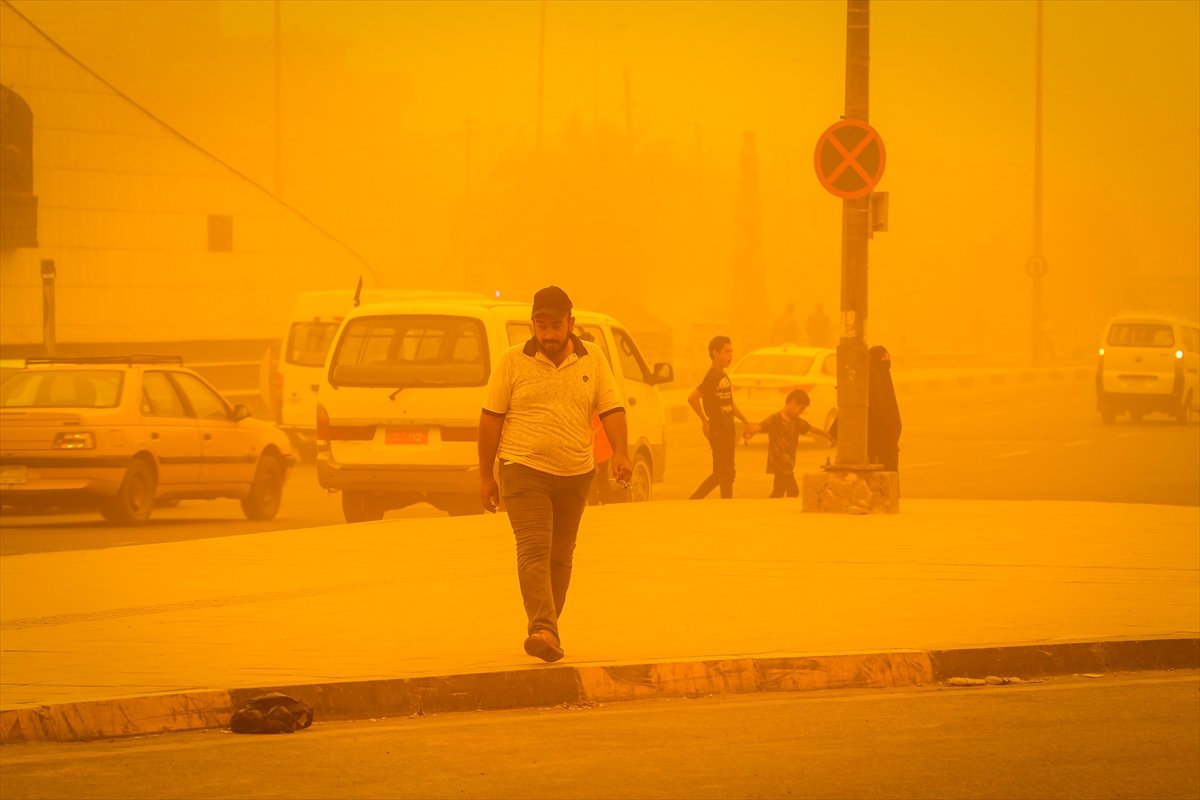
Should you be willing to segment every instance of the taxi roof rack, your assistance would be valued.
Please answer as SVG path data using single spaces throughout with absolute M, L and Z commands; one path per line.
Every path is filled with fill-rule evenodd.
M 126 364 L 130 365 L 146 363 L 159 364 L 157 363 L 183 364 L 183 357 L 176 355 L 155 355 L 135 354 L 133 355 L 107 356 L 46 357 L 31 357 L 25 359 L 26 364 Z

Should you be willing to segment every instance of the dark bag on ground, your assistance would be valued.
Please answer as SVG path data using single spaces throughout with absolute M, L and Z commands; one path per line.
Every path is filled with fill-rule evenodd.
M 313 708 L 309 704 L 278 692 L 272 692 L 251 699 L 244 708 L 237 710 L 231 718 L 230 726 L 233 733 L 251 733 L 260 734 L 291 733 L 300 729 L 308 728 L 313 723 Z

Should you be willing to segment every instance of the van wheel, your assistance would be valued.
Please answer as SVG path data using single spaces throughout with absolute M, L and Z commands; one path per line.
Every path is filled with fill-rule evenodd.
M 101 507 L 101 514 L 109 521 L 117 524 L 135 526 L 144 525 L 149 519 L 153 510 L 156 487 L 156 477 L 152 466 L 143 459 L 139 458 L 134 460 L 125 473 L 121 486 L 116 495 L 104 502 Z
M 254 520 L 270 520 L 276 516 L 281 504 L 284 475 L 284 468 L 276 457 L 266 455 L 260 461 L 248 494 L 241 502 L 242 509 L 247 518 Z
M 359 490 L 342 490 L 342 505 L 344 517 L 347 523 L 355 523 L 381 520 L 386 510 L 383 505 L 373 493 Z
M 630 502 L 645 502 L 652 500 L 652 482 L 653 478 L 650 464 L 644 456 L 639 455 L 635 458 L 630 483 L 629 498 Z

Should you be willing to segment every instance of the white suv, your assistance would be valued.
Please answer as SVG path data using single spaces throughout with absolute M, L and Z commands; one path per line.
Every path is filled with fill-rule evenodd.
M 530 304 L 493 300 L 428 299 L 374 303 L 350 310 L 339 327 L 322 372 L 317 401 L 317 475 L 322 488 L 341 491 L 343 509 L 347 522 L 380 519 L 387 510 L 425 501 L 454 515 L 480 512 L 477 441 L 479 416 L 488 380 L 504 351 L 532 337 Z M 670 364 L 660 363 L 648 369 L 631 335 L 612 317 L 576 309 L 576 333 L 590 335 L 609 359 L 624 394 L 629 433 L 629 453 L 634 462 L 632 500 L 650 500 L 653 484 L 663 479 L 666 460 L 665 421 L 658 385 L 674 379 Z
M 1200 327 L 1196 323 L 1158 314 L 1125 314 L 1109 319 L 1100 351 L 1096 378 L 1097 406 L 1104 424 L 1113 422 L 1118 414 L 1128 412 L 1135 422 L 1147 413 L 1160 412 L 1171 414 L 1181 423 L 1187 422 L 1189 413 L 1200 409 Z

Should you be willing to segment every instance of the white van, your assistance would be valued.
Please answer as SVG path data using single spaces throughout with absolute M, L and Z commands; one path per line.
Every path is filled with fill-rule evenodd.
M 350 290 L 304 292 L 299 295 L 281 342 L 272 391 L 277 425 L 288 434 L 300 457 L 311 462 L 316 452 L 316 400 L 323 366 L 335 333 L 345 315 L 355 307 L 355 292 Z M 462 292 L 411 290 L 363 289 L 360 293 L 360 303 L 427 297 L 451 297 L 484 299 L 484 295 Z
M 425 501 L 454 515 L 480 512 L 477 440 L 479 418 L 489 377 L 505 350 L 532 337 L 531 304 L 492 300 L 426 299 L 365 304 L 345 314 L 322 372 L 317 407 L 317 475 L 322 488 L 341 491 L 344 515 L 348 522 L 380 519 L 387 510 Z M 629 431 L 629 452 L 634 464 L 631 500 L 650 500 L 653 483 L 662 482 L 666 461 L 665 420 L 658 385 L 674 379 L 670 364 L 646 365 L 631 335 L 617 320 L 602 314 L 575 310 L 576 334 L 590 334 L 607 357 L 623 391 Z
M 1112 423 L 1119 414 L 1128 413 L 1135 422 L 1147 413 L 1162 412 L 1174 416 L 1180 423 L 1186 423 L 1190 412 L 1200 411 L 1200 327 L 1194 322 L 1157 314 L 1125 313 L 1110 319 L 1106 326 L 1096 377 L 1097 407 L 1104 423 Z

